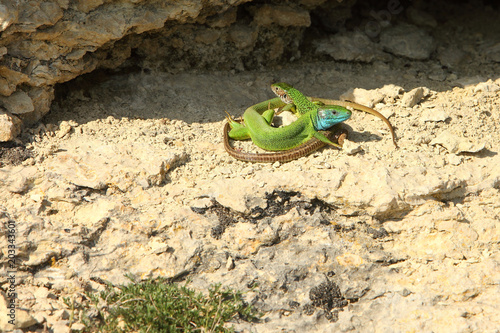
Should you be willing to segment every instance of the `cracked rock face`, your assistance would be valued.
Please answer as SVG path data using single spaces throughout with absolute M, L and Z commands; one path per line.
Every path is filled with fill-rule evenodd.
M 5 141 L 10 140 L 18 134 L 18 117 L 30 125 L 35 122 L 48 112 L 53 96 L 52 86 L 57 83 L 64 82 L 95 69 L 99 64 L 99 57 L 94 51 L 113 49 L 113 44 L 127 35 L 138 34 L 154 29 L 160 29 L 167 21 L 181 24 L 190 21 L 202 20 L 218 11 L 222 12 L 245 1 L 211 1 L 204 5 L 196 1 L 119 1 L 28 1 L 5 1 L 0 6 L 0 113 L 5 115 L 0 121 L 2 132 L 0 140 Z M 130 54 L 125 49 L 120 52 L 125 54 L 111 56 L 116 67 Z
M 309 1 L 305 4 L 271 5 L 247 4 L 250 0 L 173 1 L 135 0 L 117 1 L 43 1 L 4 1 L 0 6 L 0 114 L 6 115 L 0 119 L 1 141 L 11 140 L 19 134 L 19 121 L 31 126 L 48 112 L 54 96 L 53 86 L 99 68 L 117 68 L 133 55 L 142 59 L 140 66 L 182 71 L 187 68 L 212 66 L 221 69 L 242 69 L 258 66 L 270 60 L 278 61 L 285 51 L 290 54 L 296 53 L 303 29 L 311 25 L 310 11 L 324 1 Z M 137 58 L 128 65 L 138 66 Z

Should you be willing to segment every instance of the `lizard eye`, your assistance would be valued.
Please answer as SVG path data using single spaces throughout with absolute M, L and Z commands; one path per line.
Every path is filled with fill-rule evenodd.
M 332 114 L 335 115 L 337 115 L 337 111 L 333 110 L 332 109 Z

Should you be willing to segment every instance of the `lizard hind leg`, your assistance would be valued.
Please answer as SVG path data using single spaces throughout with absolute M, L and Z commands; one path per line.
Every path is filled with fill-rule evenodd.
M 227 117 L 226 115 L 226 119 L 229 124 L 231 128 L 231 129 L 228 134 L 230 138 L 234 139 L 235 140 L 243 140 L 250 139 L 250 135 L 247 128 L 246 128 L 244 124 L 237 121 L 233 119 L 231 115 L 226 111 Z

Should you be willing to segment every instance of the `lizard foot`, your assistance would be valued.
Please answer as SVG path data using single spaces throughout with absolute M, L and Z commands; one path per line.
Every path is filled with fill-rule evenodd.
M 348 137 L 348 131 L 344 129 L 343 129 L 336 131 L 333 135 L 333 141 L 337 141 L 340 146 L 343 146 L 344 142 Z

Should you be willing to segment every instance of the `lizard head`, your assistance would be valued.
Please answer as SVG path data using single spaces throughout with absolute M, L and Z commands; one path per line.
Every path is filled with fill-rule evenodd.
M 324 130 L 328 129 L 334 125 L 344 121 L 350 118 L 352 114 L 351 111 L 343 107 L 335 105 L 326 105 L 318 108 L 317 113 L 315 119 L 313 117 L 313 124 L 316 131 Z
M 283 102 L 287 104 L 291 104 L 294 102 L 290 93 L 294 88 L 286 83 L 276 83 L 271 85 L 272 90 L 282 101 Z

